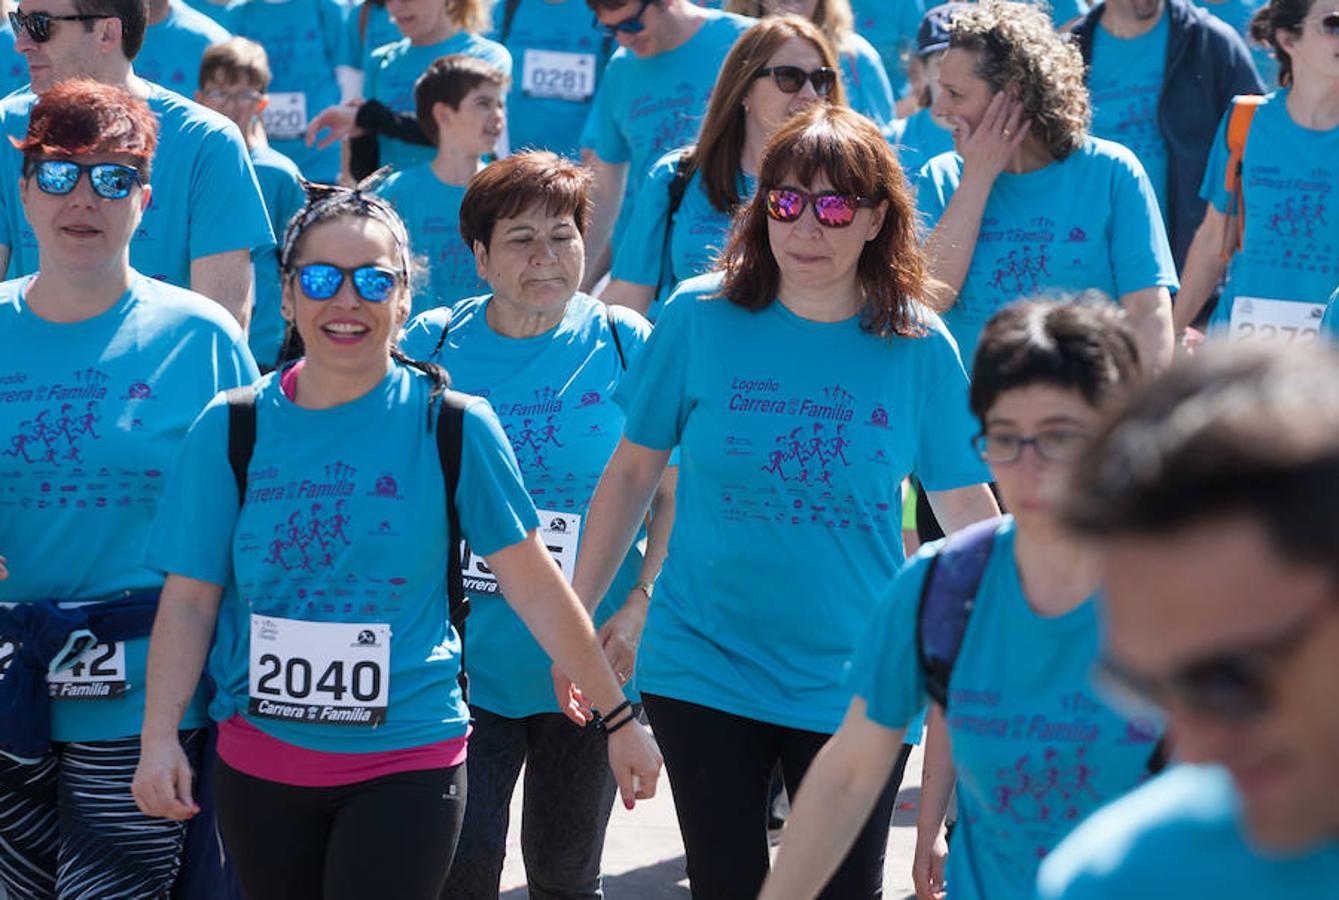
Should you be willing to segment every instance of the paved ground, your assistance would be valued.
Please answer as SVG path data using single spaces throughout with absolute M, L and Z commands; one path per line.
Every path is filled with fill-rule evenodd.
M 681 841 L 667 781 L 662 777 L 661 790 L 654 800 L 639 803 L 633 812 L 626 811 L 616 802 L 609 828 L 604 857 L 605 886 L 607 900 L 657 900 L 689 897 Z M 889 900 L 902 900 L 913 896 L 910 869 L 915 837 L 915 808 L 919 795 L 921 757 L 919 749 L 910 757 L 889 836 L 885 881 L 885 897 Z M 503 876 L 502 900 L 524 900 L 527 896 L 519 842 L 520 792 L 513 799 L 507 858 Z

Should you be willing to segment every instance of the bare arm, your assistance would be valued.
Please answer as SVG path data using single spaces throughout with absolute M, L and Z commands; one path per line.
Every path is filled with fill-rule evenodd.
M 557 665 L 571 674 L 596 707 L 609 713 L 624 701 L 622 689 L 599 647 L 591 620 L 533 529 L 523 540 L 487 556 L 486 562 L 496 577 L 502 594 Z M 635 723 L 609 735 L 609 761 L 626 807 L 631 809 L 635 800 L 654 796 L 661 760 L 657 749 L 645 731 Z
M 948 852 L 943 835 L 944 823 L 956 777 L 949 738 L 942 708 L 933 703 L 928 714 L 923 763 L 920 804 L 918 813 L 916 849 L 913 864 L 913 878 L 918 900 L 931 900 L 943 896 L 944 882 L 944 860 Z
M 1162 372 L 1170 365 L 1174 347 L 1173 320 L 1170 294 L 1167 288 L 1158 286 L 1135 291 L 1121 296 L 1119 300 L 1135 333 L 1145 371 L 1152 375 Z
M 925 246 L 932 281 L 926 301 L 941 314 L 952 308 L 965 281 L 975 249 L 983 214 L 995 181 L 1017 149 L 1027 137 L 1028 125 L 1022 121 L 1022 107 L 1001 90 L 992 100 L 980 124 L 963 142 L 963 172 L 958 185 Z
M 641 589 L 634 587 L 629 593 L 622 607 L 601 626 L 598 634 L 607 659 L 620 680 L 626 680 L 633 671 L 637 650 L 651 600 Z M 675 507 L 675 490 L 677 482 L 677 465 L 666 468 L 651 502 L 649 523 L 647 531 L 646 549 L 638 575 L 639 583 L 655 583 L 668 551 L 668 542 L 673 523 Z
M 927 497 L 937 520 L 947 535 L 973 523 L 999 515 L 1000 511 L 993 495 L 984 483 L 945 491 L 927 491 Z
M 1205 216 L 1195 234 L 1189 247 L 1180 280 L 1180 286 L 1173 309 L 1173 327 L 1176 332 L 1183 331 L 1192 324 L 1220 281 L 1227 266 L 1221 255 L 1227 236 L 1229 218 L 1209 204 L 1206 208 Z
M 814 897 L 823 888 L 862 829 L 887 782 L 903 739 L 904 730 L 886 728 L 867 718 L 865 701 L 857 697 L 852 701 L 842 725 L 814 759 L 797 794 L 776 861 L 758 900 L 784 900 Z
M 585 241 L 586 249 L 587 269 L 582 286 L 582 290 L 590 290 L 607 269 L 611 250 L 610 244 L 614 225 L 623 201 L 628 169 L 628 163 L 614 164 L 604 162 L 591 151 L 583 151 L 583 164 L 590 168 L 593 178 L 590 194 L 593 210 Z
M 131 790 L 142 813 L 183 821 L 199 811 L 192 798 L 192 773 L 178 739 L 178 727 L 197 687 L 215 627 L 222 591 L 221 586 L 169 573 L 162 590 L 152 632 L 146 668 L 145 709 L 141 735 L 141 755 Z
M 249 249 L 238 249 L 196 258 L 191 261 L 190 274 L 191 289 L 218 302 L 236 318 L 244 330 L 248 327 L 252 311 L 254 279 Z
M 655 286 L 638 284 L 618 279 L 611 279 L 600 295 L 600 299 L 608 304 L 628 307 L 643 315 L 647 313 L 655 297 Z
M 0 276 L 7 272 L 11 254 L 10 249 L 8 245 L 0 245 Z

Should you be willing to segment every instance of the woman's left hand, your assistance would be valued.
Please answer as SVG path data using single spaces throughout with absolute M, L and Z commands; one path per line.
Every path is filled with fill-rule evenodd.
M 646 617 L 646 607 L 644 595 L 639 589 L 634 589 L 625 605 L 598 629 L 597 635 L 609 664 L 621 684 L 626 684 L 634 670 L 637 650 Z
M 306 135 L 306 144 L 309 148 L 315 143 L 318 149 L 323 149 L 333 143 L 348 138 L 361 136 L 366 133 L 355 124 L 358 111 L 361 106 L 361 101 L 329 106 L 310 121 Z M 323 129 L 328 132 L 317 144 L 316 137 Z

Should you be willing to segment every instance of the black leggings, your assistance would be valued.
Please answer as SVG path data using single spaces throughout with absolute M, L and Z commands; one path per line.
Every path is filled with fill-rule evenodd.
M 437 900 L 451 863 L 464 814 L 466 787 L 466 766 L 405 772 L 344 786 L 311 788 L 282 784 L 248 776 L 217 759 L 215 787 L 219 827 L 248 900 L 359 900 L 373 896 L 410 900 Z
M 779 760 L 787 789 L 793 797 L 812 761 L 831 735 L 765 723 L 682 701 L 643 693 L 643 702 L 665 761 L 687 857 L 687 869 L 694 900 L 736 900 L 757 895 L 768 872 L 767 809 L 769 779 L 775 763 Z M 820 897 L 826 900 L 857 900 L 882 896 L 883 864 L 892 811 L 901 779 L 903 760 L 889 781 L 861 833 Z

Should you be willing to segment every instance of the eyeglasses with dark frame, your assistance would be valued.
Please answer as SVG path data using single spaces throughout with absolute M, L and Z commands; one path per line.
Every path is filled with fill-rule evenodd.
M 645 28 L 645 24 L 642 20 L 649 7 L 655 4 L 658 0 L 641 0 L 639 8 L 633 16 L 611 25 L 603 23 L 597 15 L 594 20 L 594 27 L 603 37 L 614 38 L 620 33 L 631 35 L 640 34 Z M 623 4 L 611 6 L 601 3 L 601 7 L 605 9 L 619 9 Z
M 788 94 L 798 93 L 807 81 L 813 85 L 814 93 L 820 97 L 827 97 L 836 85 L 837 71 L 829 67 L 820 67 L 810 71 L 806 71 L 798 66 L 790 65 L 780 65 L 761 69 L 756 73 L 755 78 L 771 76 L 776 87 L 782 92 Z
M 50 28 L 52 21 L 88 21 L 118 17 L 107 13 L 54 15 L 43 12 L 28 13 L 21 11 L 9 11 L 9 20 L 14 33 L 26 32 L 33 41 L 40 44 L 48 41 L 51 35 Z
M 1018 461 L 1027 446 L 1032 446 L 1040 458 L 1051 462 L 1068 463 L 1075 461 L 1091 444 L 1093 437 L 1089 432 L 1073 429 L 1048 429 L 1031 436 L 1027 436 L 1005 431 L 988 431 L 974 437 L 972 442 L 974 447 L 984 461 L 994 464 L 1011 464 Z
M 1252 645 L 1216 654 L 1182 665 L 1168 675 L 1150 676 L 1134 671 L 1113 657 L 1103 656 L 1094 666 L 1092 679 L 1097 688 L 1116 708 L 1133 715 L 1164 714 L 1172 704 L 1224 722 L 1239 722 L 1258 717 L 1270 711 L 1280 689 L 1276 682 L 1277 671 L 1298 653 L 1324 620 L 1339 609 L 1339 604 L 1332 597 L 1318 604 L 1281 633 Z

